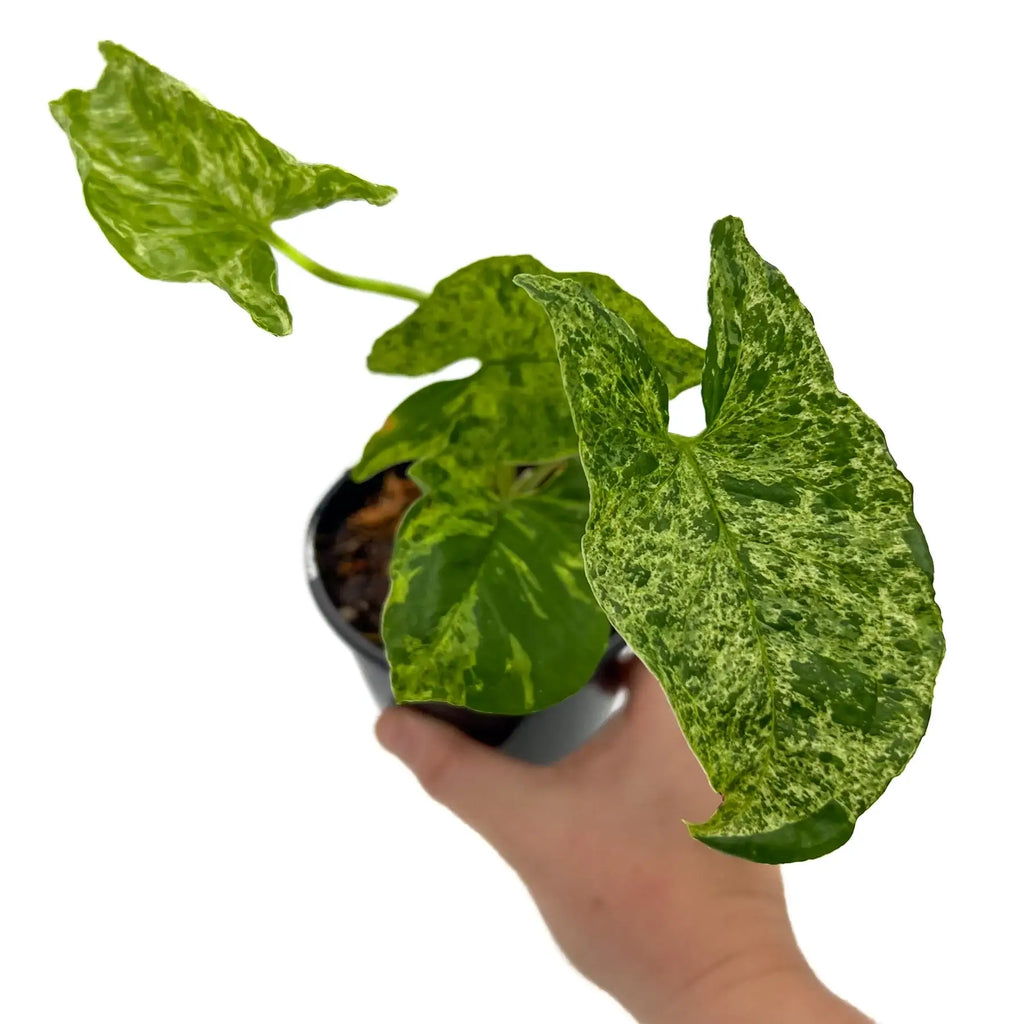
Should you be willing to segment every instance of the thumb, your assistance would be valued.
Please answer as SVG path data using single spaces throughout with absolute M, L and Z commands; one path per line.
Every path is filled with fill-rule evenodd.
M 507 859 L 514 858 L 519 844 L 534 831 L 525 824 L 537 811 L 536 796 L 542 784 L 544 768 L 516 760 L 470 738 L 450 724 L 410 708 L 394 707 L 385 710 L 376 723 L 376 734 L 380 744 L 409 768 L 429 795 L 452 811 L 493 845 Z

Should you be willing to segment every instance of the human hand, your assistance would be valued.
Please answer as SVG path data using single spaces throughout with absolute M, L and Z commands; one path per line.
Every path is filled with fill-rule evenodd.
M 818 983 L 798 949 L 787 915 L 779 868 L 755 864 L 712 850 L 690 836 L 682 819 L 701 822 L 710 816 L 719 800 L 682 736 L 659 683 L 635 660 L 624 671 L 629 697 L 623 709 L 589 743 L 555 765 L 537 766 L 518 761 L 473 741 L 449 725 L 408 708 L 385 710 L 377 724 L 378 740 L 412 770 L 426 791 L 480 833 L 520 875 L 565 955 L 587 977 L 618 999 L 642 1024 L 803 1024 L 854 1024 L 868 1020 Z

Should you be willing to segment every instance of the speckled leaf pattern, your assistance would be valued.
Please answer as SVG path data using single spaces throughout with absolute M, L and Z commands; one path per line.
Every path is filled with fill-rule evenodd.
M 397 537 L 391 568 L 392 586 L 381 625 L 398 700 L 441 700 L 485 711 L 518 714 L 540 709 L 572 694 L 587 682 L 608 641 L 608 621 L 591 594 L 584 572 L 580 547 L 589 496 L 576 453 L 577 445 L 547 316 L 512 281 L 518 272 L 548 273 L 532 256 L 490 258 L 464 268 L 438 284 L 429 298 L 403 322 L 377 340 L 368 361 L 371 370 L 415 375 L 435 371 L 469 356 L 479 359 L 482 367 L 469 377 L 430 385 L 400 404 L 368 444 L 352 476 L 362 480 L 395 463 L 412 461 L 411 473 L 425 493 L 411 509 Z M 670 333 L 643 304 L 602 275 L 579 274 L 603 300 L 631 319 L 677 390 L 699 383 L 704 351 Z M 568 457 L 568 465 L 548 487 L 531 494 L 509 495 L 510 466 L 555 461 Z
M 433 454 L 450 441 L 459 421 L 490 422 L 494 435 L 488 445 L 494 460 L 516 463 L 542 462 L 575 454 L 577 443 L 564 393 L 551 330 L 543 311 L 512 283 L 517 273 L 550 274 L 546 267 L 530 256 L 492 257 L 464 267 L 439 283 L 429 297 L 401 323 L 376 340 L 367 363 L 374 372 L 419 375 L 436 371 L 465 358 L 478 358 L 482 365 L 473 375 L 443 389 L 437 386 L 399 406 L 371 441 L 353 475 L 366 479 L 393 461 L 404 461 Z M 642 302 L 622 290 L 609 277 L 585 272 L 571 275 L 583 283 L 609 307 L 628 319 L 668 380 L 673 394 L 699 383 L 704 350 L 673 335 Z
M 736 218 L 726 218 L 712 229 L 711 326 L 702 390 L 709 426 L 695 439 L 669 434 L 665 383 L 628 326 L 576 283 L 539 277 L 520 279 L 550 315 L 593 503 L 583 546 L 588 579 L 610 620 L 663 683 L 683 730 L 724 802 L 711 820 L 690 830 L 708 845 L 754 860 L 779 863 L 821 856 L 849 839 L 856 819 L 907 764 L 926 728 L 943 641 L 927 545 L 913 513 L 911 487 L 893 463 L 880 428 L 838 389 L 810 316 L 780 272 L 757 256 Z
M 429 490 L 408 512 L 400 527 L 391 568 L 392 590 L 384 613 L 382 630 L 397 701 L 443 701 L 487 712 L 515 715 L 538 710 L 571 695 L 589 680 L 605 649 L 609 632 L 608 621 L 592 596 L 584 571 L 580 541 L 587 512 L 587 485 L 578 459 L 571 459 L 547 485 L 525 494 L 513 494 L 494 479 L 495 468 L 484 445 L 456 449 L 419 465 L 421 483 Z M 487 425 L 465 428 L 471 433 L 482 428 L 482 441 L 490 436 Z M 473 451 L 477 455 L 469 464 L 456 458 Z
M 209 281 L 226 291 L 262 327 L 278 336 L 291 332 L 291 318 L 286 301 L 278 290 L 276 261 L 266 239 L 272 222 L 348 199 L 360 199 L 381 206 L 395 195 L 392 188 L 372 184 L 331 165 L 302 163 L 258 134 L 246 121 L 210 105 L 184 85 L 122 47 L 108 42 L 99 45 L 107 64 L 95 89 L 73 90 L 51 104 L 51 112 L 68 137 L 75 156 L 88 208 L 115 249 L 143 276 L 170 281 Z

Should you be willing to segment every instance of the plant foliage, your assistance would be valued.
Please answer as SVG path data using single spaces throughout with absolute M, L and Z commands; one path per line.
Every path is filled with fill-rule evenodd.
M 394 197 L 395 189 L 370 183 L 331 165 L 302 163 L 257 133 L 247 122 L 207 103 L 183 84 L 122 47 L 107 41 L 99 46 L 107 64 L 95 89 L 70 91 L 49 106 L 54 117 L 67 134 L 81 178 L 86 205 L 114 248 L 143 276 L 170 281 L 209 281 L 226 291 L 263 328 L 277 335 L 289 334 L 292 324 L 289 309 L 277 286 L 277 264 L 271 248 L 271 223 L 344 200 L 359 199 L 381 206 Z
M 664 685 L 684 732 L 724 802 L 713 818 L 691 830 L 707 844 L 755 860 L 774 862 L 818 857 L 847 841 L 857 819 L 908 761 L 925 730 L 943 642 L 927 544 L 912 511 L 911 486 L 896 468 L 878 426 L 835 386 L 832 370 L 807 311 L 780 272 L 757 256 L 736 217 L 714 226 L 709 303 L 712 321 L 702 387 L 708 427 L 695 439 L 669 433 L 666 384 L 629 325 L 576 282 L 523 275 L 518 282 L 545 306 L 551 318 L 590 490 L 591 512 L 583 543 L 585 566 L 595 594 L 616 627 Z
M 682 728 L 724 801 L 710 821 L 690 828 L 706 844 L 749 859 L 774 862 L 820 857 L 849 839 L 856 820 L 906 765 L 925 729 L 944 642 L 927 544 L 913 513 L 911 487 L 896 468 L 879 427 L 839 390 L 809 314 L 781 273 L 753 251 L 737 218 L 720 220 L 713 228 L 708 353 L 669 331 L 644 304 L 598 273 L 555 274 L 530 255 L 476 261 L 441 281 L 431 292 L 334 272 L 300 254 L 272 231 L 273 222 L 350 198 L 384 205 L 395 193 L 329 165 L 301 163 L 233 116 L 118 45 L 103 43 L 106 67 L 94 90 L 72 90 L 50 106 L 73 149 L 88 208 L 115 249 L 147 278 L 215 283 L 275 335 L 291 331 L 291 314 L 278 289 L 274 247 L 325 281 L 421 302 L 417 310 L 375 342 L 367 363 L 376 372 L 419 376 L 474 358 L 480 367 L 464 378 L 429 384 L 399 405 L 369 441 L 352 475 L 359 480 L 404 462 L 423 492 L 398 528 L 382 631 L 398 701 L 442 701 L 511 716 L 538 710 L 569 696 L 587 682 L 607 645 L 611 621 L 663 684 Z M 708 426 L 694 439 L 669 432 L 667 400 L 700 382 Z
M 414 461 L 410 472 L 426 493 L 411 509 L 400 530 L 391 567 L 392 588 L 381 625 L 396 696 L 403 700 L 443 700 L 482 711 L 521 714 L 537 710 L 570 696 L 586 683 L 605 649 L 610 629 L 593 597 L 583 571 L 580 544 L 589 498 L 576 456 L 577 444 L 550 327 L 542 309 L 513 283 L 517 273 L 551 273 L 532 256 L 484 259 L 446 277 L 408 318 L 376 341 L 367 362 L 372 371 L 419 375 L 473 356 L 482 364 L 470 377 L 431 384 L 402 403 L 368 444 L 354 477 L 361 480 L 393 464 Z M 675 392 L 700 381 L 703 350 L 675 336 L 641 303 L 606 276 L 584 273 L 572 275 L 632 322 Z M 563 463 L 518 475 L 515 467 L 553 463 Z

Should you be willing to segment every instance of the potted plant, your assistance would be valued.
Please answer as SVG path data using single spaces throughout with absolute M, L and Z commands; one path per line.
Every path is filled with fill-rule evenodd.
M 724 802 L 712 818 L 690 830 L 708 845 L 751 859 L 775 863 L 821 856 L 849 839 L 856 819 L 907 764 L 925 729 L 944 642 L 927 544 L 913 514 L 911 484 L 897 470 L 878 426 L 837 386 L 810 316 L 782 274 L 757 254 L 734 216 L 717 221 L 712 231 L 707 351 L 670 332 L 642 302 L 599 273 L 555 273 L 530 256 L 493 256 L 457 270 L 428 293 L 331 271 L 298 252 L 273 230 L 274 222 L 342 200 L 389 202 L 395 192 L 328 165 L 302 163 L 119 45 L 104 43 L 105 70 L 94 90 L 69 92 L 50 107 L 74 150 L 88 208 L 118 252 L 143 275 L 168 281 L 212 281 L 271 333 L 288 334 L 292 315 L 277 287 L 275 250 L 327 281 L 415 301 L 416 309 L 374 343 L 367 362 L 371 371 L 417 376 L 475 356 L 481 367 L 469 377 L 430 384 L 401 403 L 370 438 L 361 458 L 314 515 L 307 554 L 315 595 L 379 692 L 444 715 L 475 735 L 515 750 L 516 738 L 538 724 L 536 749 L 571 748 L 606 716 L 612 695 L 592 682 L 624 640 L 660 680 L 683 730 Z M 668 432 L 667 401 L 699 384 L 708 426 L 695 438 Z

